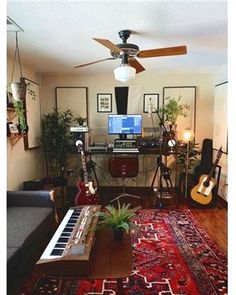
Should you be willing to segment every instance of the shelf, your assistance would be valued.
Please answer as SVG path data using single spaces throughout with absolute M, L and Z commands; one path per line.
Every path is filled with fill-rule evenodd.
M 11 122 L 15 117 L 16 119 L 16 115 L 15 108 L 9 108 L 8 106 L 7 110 L 8 114 L 8 118 Z
M 24 135 L 15 134 L 17 135 L 12 135 L 7 137 L 10 141 L 11 147 L 13 148 L 20 139 L 26 137 L 24 136 L 28 136 L 26 135 L 28 134 Z

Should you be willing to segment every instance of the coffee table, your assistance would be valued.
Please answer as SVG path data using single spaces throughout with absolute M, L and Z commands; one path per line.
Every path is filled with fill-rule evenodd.
M 64 279 L 68 278 L 79 279 L 116 279 L 117 283 L 118 294 L 120 295 L 124 294 L 123 291 L 123 278 L 127 277 L 131 274 L 132 268 L 132 249 L 131 238 L 130 234 L 124 234 L 124 238 L 120 241 L 114 240 L 113 234 L 111 230 L 104 230 L 97 231 L 94 245 L 93 252 L 89 274 L 85 275 L 68 276 L 61 278 L 59 286 L 58 294 L 62 294 L 60 290 L 63 290 L 64 284 Z

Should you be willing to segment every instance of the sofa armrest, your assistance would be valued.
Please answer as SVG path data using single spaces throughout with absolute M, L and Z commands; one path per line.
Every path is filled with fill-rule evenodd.
M 53 208 L 54 204 L 52 200 L 52 196 L 53 192 L 51 191 L 43 191 L 39 190 L 41 191 L 8 191 L 7 194 L 7 206 L 10 207 L 14 206 L 17 207 L 49 207 Z

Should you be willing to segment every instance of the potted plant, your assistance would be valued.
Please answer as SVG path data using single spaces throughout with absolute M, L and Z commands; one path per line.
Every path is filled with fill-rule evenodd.
M 59 109 L 55 108 L 52 112 L 43 115 L 42 126 L 42 136 L 41 138 L 44 149 L 45 156 L 46 162 L 46 168 L 48 176 L 57 177 L 59 176 L 63 178 L 63 174 L 66 164 L 67 155 L 70 153 L 73 147 L 72 137 L 69 128 L 73 120 L 73 116 L 72 111 L 68 109 L 64 111 L 60 111 Z
M 175 128 L 177 119 L 180 116 L 186 117 L 188 116 L 188 112 L 190 108 L 190 105 L 184 104 L 180 104 L 181 96 L 177 97 L 179 98 L 174 98 L 168 97 L 166 98 L 167 102 L 167 103 L 160 108 L 160 112 L 164 118 L 164 121 L 170 125 L 170 129 Z
M 74 122 L 78 124 L 80 125 L 78 126 L 83 126 L 86 121 L 86 118 L 84 118 L 79 115 L 78 116 L 74 118 Z
M 178 178 L 179 184 L 179 191 L 183 193 L 185 185 L 189 188 L 189 187 L 193 186 L 194 180 L 194 178 L 192 172 L 194 166 L 196 161 L 198 160 L 198 157 L 200 153 L 198 150 L 199 143 L 190 142 L 186 144 L 182 143 L 181 142 L 178 146 L 178 150 L 177 165 L 179 172 L 179 180 Z M 186 174 L 188 175 L 187 180 L 187 185 L 186 183 Z M 189 145 L 187 148 L 187 144 Z
M 178 157 L 177 161 L 178 167 L 180 170 L 180 172 L 186 173 L 187 172 L 185 171 L 190 172 L 193 167 L 195 162 L 198 158 L 198 156 L 200 153 L 198 150 L 199 143 L 190 142 L 189 144 L 188 159 L 188 166 L 187 163 L 187 144 L 179 144 L 178 149 Z
M 98 213 L 99 218 L 97 226 L 97 229 L 105 228 L 109 228 L 113 230 L 114 238 L 117 240 L 121 240 L 123 237 L 123 233 L 126 232 L 128 233 L 131 229 L 135 227 L 135 225 L 131 219 L 135 216 L 135 212 L 140 209 L 140 207 L 130 208 L 130 203 L 126 204 L 128 205 L 123 204 L 122 207 L 118 201 L 118 208 L 115 207 L 111 205 L 106 206 L 104 210 Z
M 10 85 L 12 92 L 13 99 L 16 101 L 21 100 L 25 100 L 27 88 L 27 84 L 24 77 L 22 77 L 21 76 L 20 81 L 15 81 L 10 83 Z

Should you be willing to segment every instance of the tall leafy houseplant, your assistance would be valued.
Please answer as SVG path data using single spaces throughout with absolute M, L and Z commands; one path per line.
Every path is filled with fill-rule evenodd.
M 175 127 L 177 119 L 179 116 L 187 117 L 188 116 L 188 112 L 190 108 L 190 105 L 180 103 L 181 97 L 180 95 L 178 98 L 174 98 L 168 97 L 166 99 L 167 102 L 159 109 L 160 113 L 164 116 L 165 122 Z
M 71 135 L 69 129 L 73 120 L 72 111 L 68 109 L 64 111 L 59 111 L 61 110 L 55 108 L 52 112 L 44 115 L 42 122 L 42 141 L 44 148 L 45 155 L 47 168 L 47 174 L 54 177 L 57 176 L 63 176 L 63 172 L 66 165 L 67 156 L 71 150 L 73 145 Z

